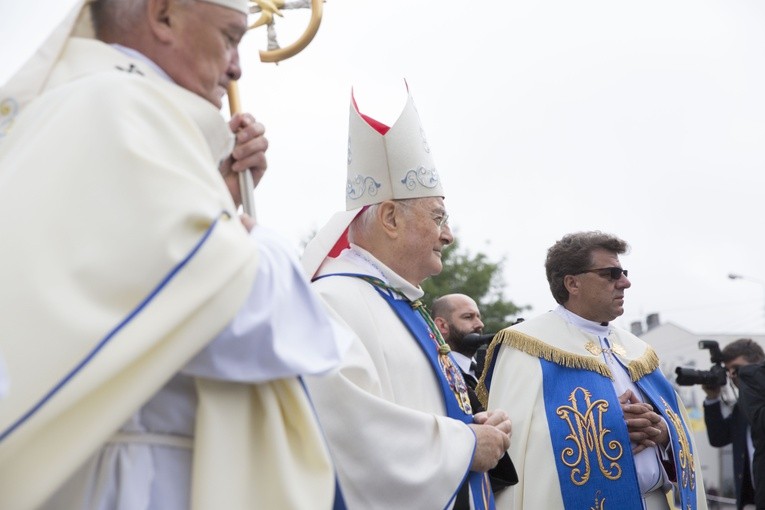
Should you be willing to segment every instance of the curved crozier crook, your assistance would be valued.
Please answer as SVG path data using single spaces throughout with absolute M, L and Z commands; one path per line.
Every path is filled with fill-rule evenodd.
M 286 47 L 263 51 L 259 51 L 261 62 L 277 63 L 282 60 L 288 59 L 301 51 L 312 41 L 318 30 L 322 16 L 323 0 L 311 0 L 311 17 L 307 28 L 298 40 Z M 284 17 L 279 10 L 285 6 L 285 0 L 256 0 L 255 2 L 262 13 L 259 19 L 247 29 L 249 30 L 264 25 L 273 25 L 273 15 Z M 243 212 L 255 219 L 255 210 L 253 193 L 254 183 L 250 173 L 246 171 L 239 173 L 239 187 L 241 196 Z M 241 112 L 241 104 L 237 81 L 230 81 L 227 92 L 229 103 L 229 110 L 231 115 Z
M 285 47 L 271 50 L 263 50 L 259 51 L 260 59 L 262 62 L 275 63 L 289 58 L 295 55 L 304 49 L 312 40 L 316 34 L 321 22 L 323 6 L 323 0 L 311 0 L 311 17 L 308 26 L 301 36 L 293 43 Z

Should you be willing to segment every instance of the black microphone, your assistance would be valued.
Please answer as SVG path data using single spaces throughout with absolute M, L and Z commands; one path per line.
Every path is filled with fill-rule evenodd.
M 478 333 L 471 333 L 464 336 L 461 342 L 461 346 L 469 348 L 472 347 L 478 348 L 480 346 L 489 344 L 495 335 L 495 333 L 480 334 Z

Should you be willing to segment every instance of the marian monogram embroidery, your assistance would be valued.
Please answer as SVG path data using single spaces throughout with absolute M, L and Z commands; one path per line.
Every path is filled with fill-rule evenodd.
M 561 460 L 565 466 L 571 468 L 570 479 L 577 487 L 586 484 L 591 474 L 591 458 L 594 454 L 599 471 L 609 480 L 616 480 L 621 477 L 622 469 L 618 463 L 623 454 L 623 446 L 616 440 L 609 440 L 607 437 L 612 431 L 603 427 L 603 417 L 609 406 L 608 401 L 601 399 L 591 402 L 591 392 L 581 387 L 577 387 L 571 393 L 568 399 L 572 404 L 559 406 L 556 410 L 556 414 L 567 423 L 570 432 L 565 439 L 573 442 L 573 446 L 564 448 L 561 454 Z M 579 407 L 580 403 L 577 398 L 578 392 L 583 400 L 582 411 Z
M 695 463 L 693 453 L 691 452 L 690 443 L 684 429 L 681 418 L 675 413 L 666 401 L 662 398 L 666 413 L 670 420 L 671 424 L 676 432 L 680 448 L 677 456 L 681 473 L 680 482 L 683 488 L 690 487 L 691 491 L 695 489 Z

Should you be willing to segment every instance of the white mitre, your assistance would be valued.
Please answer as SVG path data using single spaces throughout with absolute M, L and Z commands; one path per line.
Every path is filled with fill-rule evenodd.
M 307 245 L 301 259 L 306 275 L 311 279 L 327 257 L 334 257 L 347 245 L 347 228 L 364 207 L 391 200 L 444 196 L 441 180 L 435 166 L 417 110 L 407 86 L 407 102 L 395 123 L 390 127 L 359 112 L 356 102 L 352 93 L 349 124 L 346 196 L 346 210 L 335 214 Z
M 419 116 L 411 96 L 407 94 L 407 102 L 400 116 L 391 128 L 359 112 L 355 100 L 352 95 L 349 124 L 346 205 L 347 211 L 389 200 L 428 197 L 443 197 L 444 193 Z

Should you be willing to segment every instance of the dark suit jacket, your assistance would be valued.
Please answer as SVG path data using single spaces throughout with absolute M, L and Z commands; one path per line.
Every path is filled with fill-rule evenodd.
M 484 411 L 483 407 L 475 392 L 478 382 L 476 378 L 465 372 L 460 369 L 467 385 L 469 389 L 468 394 L 469 394 L 471 406 L 474 414 Z
M 739 510 L 746 504 L 754 503 L 754 492 L 750 475 L 746 435 L 747 421 L 738 404 L 735 405 L 730 415 L 723 418 L 720 401 L 704 406 L 704 417 L 707 429 L 707 434 L 711 445 L 715 447 L 722 447 L 732 443 L 735 484 L 737 506 Z
M 738 406 L 746 417 L 751 427 L 751 432 L 755 450 L 753 462 L 755 484 L 758 488 L 755 492 L 755 501 L 757 510 L 765 510 L 765 366 L 761 364 L 753 364 L 739 368 L 739 399 Z

